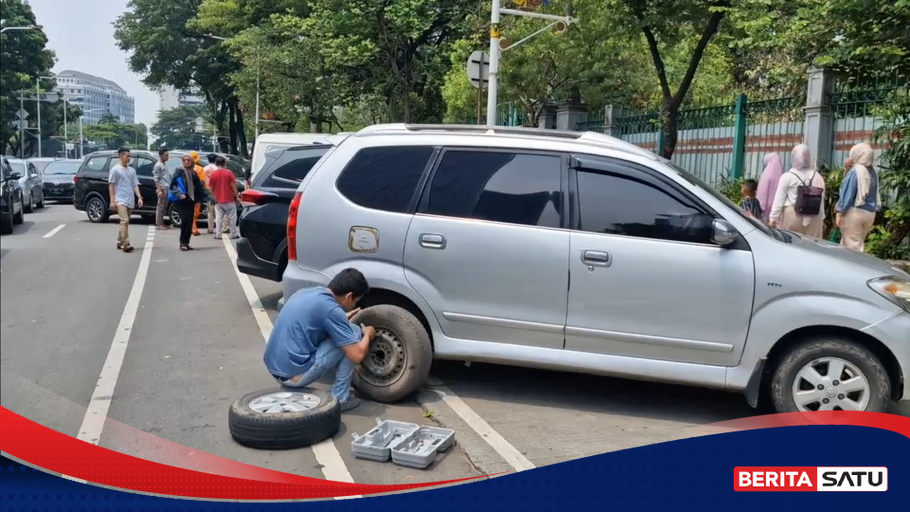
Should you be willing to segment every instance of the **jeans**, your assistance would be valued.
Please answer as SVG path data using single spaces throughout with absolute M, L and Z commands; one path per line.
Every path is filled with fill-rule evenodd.
M 232 202 L 230 203 L 219 203 L 210 208 L 214 209 L 215 213 L 215 221 L 213 225 L 216 226 L 216 231 L 215 238 L 219 239 L 222 237 L 223 227 L 223 223 L 226 217 L 229 224 L 231 238 L 232 237 L 239 237 L 239 230 L 237 226 L 237 208 L 236 203 Z
M 181 221 L 179 242 L 181 246 L 188 245 L 192 234 L 193 225 L 192 224 L 192 218 L 194 210 L 194 201 L 188 200 L 180 200 L 174 203 L 174 207 L 180 216 Z
M 129 223 L 132 212 L 132 209 L 127 206 L 117 203 L 116 208 L 118 215 L 120 218 L 120 225 L 118 233 L 118 244 L 124 247 L 129 246 Z
M 335 368 L 335 379 L 332 389 L 332 394 L 342 403 L 349 399 L 350 389 L 353 378 L 355 367 L 354 363 L 347 358 L 343 350 L 339 348 L 330 340 L 325 340 L 318 346 L 313 366 L 303 374 L 287 380 L 279 381 L 282 386 L 293 388 L 301 388 L 306 387 L 317 381 L 331 368 Z

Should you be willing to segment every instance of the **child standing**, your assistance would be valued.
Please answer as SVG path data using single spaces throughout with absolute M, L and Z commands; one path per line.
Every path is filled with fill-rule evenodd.
M 741 190 L 742 196 L 741 208 L 750 217 L 758 219 L 762 219 L 762 211 L 760 203 L 756 196 L 758 185 L 755 179 L 748 179 L 743 182 Z

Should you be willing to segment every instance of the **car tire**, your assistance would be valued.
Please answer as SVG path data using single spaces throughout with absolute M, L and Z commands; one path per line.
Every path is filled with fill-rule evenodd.
M 341 420 L 340 403 L 329 391 L 278 388 L 249 393 L 233 403 L 230 408 L 228 418 L 229 430 L 234 440 L 241 444 L 252 448 L 267 449 L 290 449 L 313 445 L 331 437 L 339 430 Z M 262 410 L 265 406 L 276 410 Z M 308 404 L 315 404 L 310 407 L 303 408 Z M 282 397 L 287 401 L 281 402 Z M 318 399 L 317 404 L 313 398 Z
M 36 203 L 36 207 L 39 209 L 43 209 L 45 206 L 45 200 L 42 192 L 41 199 Z
M 109 206 L 99 195 L 91 195 L 86 204 L 86 213 L 90 222 L 95 223 L 106 223 L 110 217 Z
M 175 207 L 173 203 L 168 207 L 168 217 L 171 223 L 172 227 L 177 228 L 181 227 L 182 220 L 179 213 Z
M 18 213 L 13 216 L 13 223 L 18 225 L 24 223 L 24 216 L 25 210 L 24 199 L 22 199 L 20 204 L 20 208 Z
M 431 342 L 426 329 L 414 315 L 401 307 L 389 305 L 376 305 L 362 310 L 352 319 L 352 323 L 373 326 L 377 332 L 364 359 L 358 367 L 352 384 L 359 394 L 371 400 L 384 403 L 396 402 L 410 395 L 421 387 L 428 377 L 433 355 Z
M 30 193 L 29 196 L 29 200 L 26 204 L 25 201 L 23 205 L 24 211 L 26 213 L 33 213 L 35 209 L 35 206 L 34 195 Z
M 887 412 L 891 405 L 891 382 L 883 364 L 873 353 L 861 345 L 845 339 L 831 338 L 822 338 L 808 341 L 794 347 L 784 355 L 774 372 L 771 384 L 771 400 L 777 413 L 823 410 L 855 410 L 854 403 L 860 410 L 874 412 Z M 842 366 L 841 375 L 829 376 L 830 372 Z M 858 387 L 862 387 L 862 391 L 854 391 Z M 814 375 L 809 369 L 815 370 Z M 862 380 L 854 381 L 857 377 Z

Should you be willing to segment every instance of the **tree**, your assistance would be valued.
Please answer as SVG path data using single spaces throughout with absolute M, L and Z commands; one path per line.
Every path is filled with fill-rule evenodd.
M 228 144 L 230 153 L 248 156 L 242 109 L 234 87 L 229 77 L 239 69 L 239 64 L 220 42 L 194 27 L 192 23 L 203 0 L 131 0 L 125 13 L 115 21 L 115 37 L 121 49 L 130 53 L 129 62 L 131 70 L 144 75 L 143 81 L 151 87 L 172 86 L 182 91 L 194 84 L 200 88 L 213 108 L 218 112 L 215 122 L 220 132 L 229 134 Z M 223 129 L 226 121 L 227 130 Z
M 121 147 L 126 147 L 132 149 L 143 149 L 147 147 L 147 127 L 141 123 L 132 125 L 128 124 L 121 124 L 118 119 L 108 113 L 103 116 L 98 124 L 84 125 L 83 129 L 85 141 L 110 149 L 117 149 Z
M 194 150 L 201 150 L 205 148 L 210 136 L 211 130 L 203 124 L 205 132 L 197 133 L 197 119 L 209 117 L 202 107 L 194 106 L 181 106 L 170 110 L 160 112 L 157 121 L 151 128 L 151 133 L 156 139 L 156 144 L 160 147 Z

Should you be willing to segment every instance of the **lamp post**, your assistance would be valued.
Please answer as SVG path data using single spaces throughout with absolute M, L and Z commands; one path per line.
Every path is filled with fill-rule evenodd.
M 38 150 L 38 158 L 43 157 L 42 148 L 41 117 L 41 95 L 40 82 L 41 80 L 54 79 L 54 76 L 43 76 L 36 79 L 36 99 L 37 121 Z
M 6 27 L 0 28 L 0 34 L 1 34 L 7 31 L 15 31 L 36 30 L 40 30 L 43 28 L 42 25 L 28 25 L 26 26 Z
M 79 156 L 81 160 L 84 156 L 84 148 L 83 129 L 83 125 L 82 118 L 86 113 L 100 111 L 104 109 L 90 109 L 82 112 L 79 118 L 79 133 L 80 147 Z

